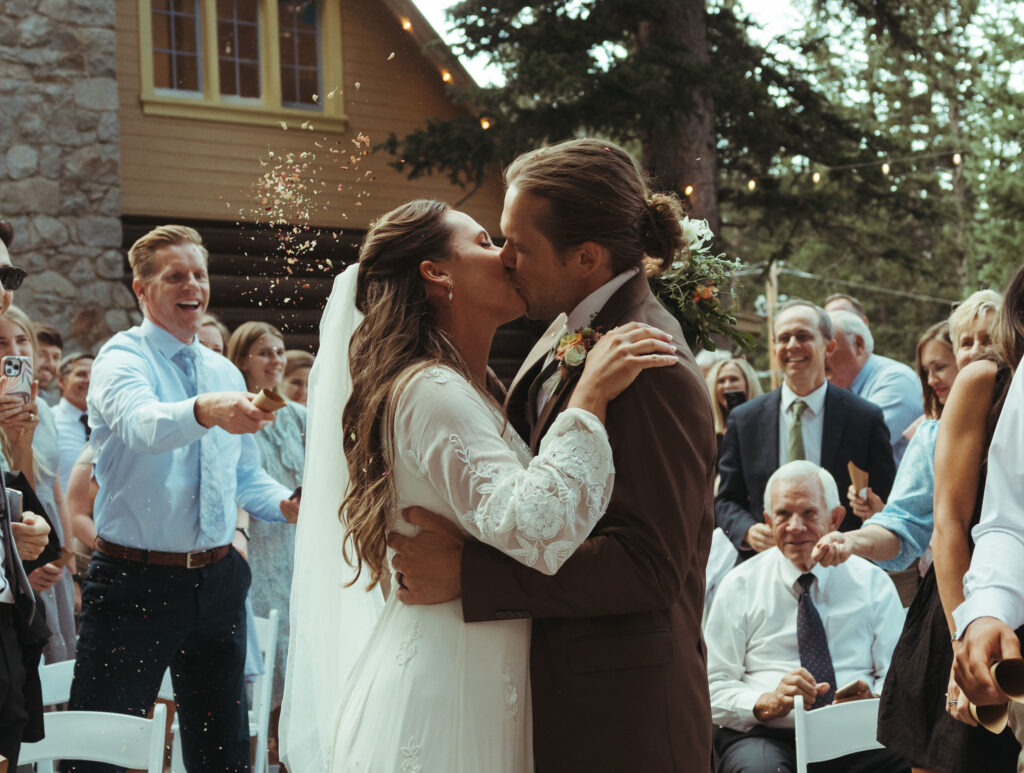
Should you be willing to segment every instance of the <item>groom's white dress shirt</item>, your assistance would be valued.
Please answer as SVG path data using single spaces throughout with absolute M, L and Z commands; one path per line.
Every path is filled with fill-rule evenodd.
M 584 298 L 568 315 L 564 329 L 556 341 L 567 332 L 581 329 L 590 325 L 594 319 L 612 296 L 634 276 L 641 269 L 633 268 L 617 275 Z M 560 375 L 557 371 L 546 380 L 538 391 L 537 404 L 537 410 L 538 416 L 557 385 Z M 554 356 L 553 350 L 545 361 L 545 366 L 549 364 Z
M 784 382 L 781 388 L 781 399 L 779 421 L 779 464 L 785 464 L 787 459 L 790 427 L 793 420 L 792 404 L 800 399 L 806 404 L 801 416 L 802 435 L 805 454 L 805 459 L 819 465 L 823 438 L 824 416 L 824 403 L 828 384 L 827 380 L 820 387 L 803 397 L 798 396 Z
M 712 716 L 713 723 L 744 733 L 759 723 L 752 712 L 760 695 L 776 690 L 782 677 L 800 667 L 797 631 L 798 578 L 804 573 L 774 546 L 739 565 L 725 576 L 716 594 L 705 629 Z M 894 648 L 902 630 L 905 614 L 894 585 L 886 573 L 868 561 L 855 556 L 839 566 L 825 568 L 817 564 L 811 571 L 815 578 L 810 596 L 824 624 L 838 688 L 861 678 L 875 694 L 880 694 Z M 793 727 L 793 714 L 765 723 L 774 727 Z
M 1018 368 L 1011 383 L 988 453 L 988 469 L 980 520 L 972 533 L 975 545 L 969 570 L 964 579 L 965 600 L 953 613 L 958 638 L 973 620 L 983 616 L 995 617 L 1015 629 L 1024 624 L 1024 479 L 1021 472 L 1024 467 L 1024 368 Z

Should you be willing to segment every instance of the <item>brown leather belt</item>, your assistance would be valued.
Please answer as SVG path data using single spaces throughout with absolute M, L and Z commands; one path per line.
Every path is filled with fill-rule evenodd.
M 111 543 L 97 536 L 95 540 L 95 546 L 96 550 L 108 556 L 133 562 L 146 564 L 166 566 L 183 566 L 187 568 L 198 568 L 216 563 L 227 555 L 230 549 L 230 545 L 222 546 L 210 549 L 185 553 L 167 552 L 134 548 Z

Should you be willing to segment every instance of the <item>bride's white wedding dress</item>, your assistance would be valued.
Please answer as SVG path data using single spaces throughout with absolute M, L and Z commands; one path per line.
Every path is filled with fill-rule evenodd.
M 369 591 L 341 555 L 345 531 L 338 514 L 349 483 L 341 441 L 344 408 L 351 392 L 348 352 L 352 335 L 363 319 L 355 306 L 358 264 L 338 275 L 321 322 L 320 353 L 310 373 L 304 487 L 297 526 L 291 601 L 291 630 L 280 729 L 282 758 L 291 773 L 342 771 L 401 773 L 521 773 L 533 770 L 528 667 L 530 624 L 526 619 L 464 624 L 459 602 L 428 606 L 403 606 L 394 595 L 385 604 L 378 589 Z M 416 371 L 395 405 L 393 444 L 389 451 L 398 507 L 390 516 L 391 527 L 408 535 L 415 530 L 400 517 L 401 508 L 417 504 L 449 518 L 468 534 L 543 572 L 553 573 L 588 535 L 610 499 L 613 476 L 612 454 L 603 425 L 588 412 L 568 409 L 555 422 L 534 459 L 497 408 L 451 368 L 431 367 Z
M 393 592 L 340 697 L 333 748 L 325 757 L 330 771 L 374 773 L 516 773 L 533 770 L 529 690 L 530 621 L 524 619 L 464 624 L 459 601 L 428 606 L 405 606 Z M 399 517 L 400 509 L 417 504 L 452 520 L 466 533 L 545 573 L 553 574 L 587 536 L 607 505 L 613 478 L 612 454 L 603 425 L 592 414 L 571 408 L 556 420 L 535 458 L 501 414 L 462 377 L 449 368 L 429 367 L 412 376 L 395 408 L 394 441 L 391 456 L 399 509 L 391 515 L 391 528 L 410 535 L 416 530 Z

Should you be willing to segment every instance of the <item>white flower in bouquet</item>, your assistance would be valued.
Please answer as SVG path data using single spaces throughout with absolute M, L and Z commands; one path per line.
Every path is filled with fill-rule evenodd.
M 683 235 L 691 252 L 701 251 L 705 247 L 712 241 L 713 235 L 707 220 L 695 220 L 685 216 L 680 220 Z

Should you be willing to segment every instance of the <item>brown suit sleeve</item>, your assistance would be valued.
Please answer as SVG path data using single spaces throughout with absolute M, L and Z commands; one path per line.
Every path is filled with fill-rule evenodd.
M 712 493 L 716 451 L 709 397 L 692 359 L 668 368 L 645 371 L 630 388 L 608 406 L 607 424 L 617 472 L 610 507 L 590 536 L 554 577 L 544 575 L 479 542 L 466 543 L 462 560 L 462 599 L 464 619 L 468 622 L 516 617 L 590 617 L 663 609 L 675 602 L 692 573 L 699 572 L 701 585 L 713 526 Z

